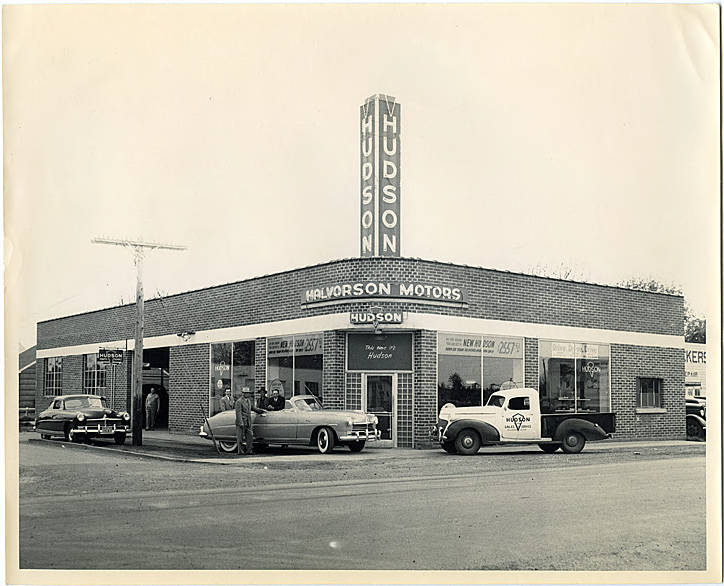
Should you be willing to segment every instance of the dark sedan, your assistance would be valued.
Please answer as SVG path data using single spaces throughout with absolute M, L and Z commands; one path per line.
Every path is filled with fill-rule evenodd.
M 96 438 L 113 438 L 116 444 L 123 444 L 129 431 L 130 415 L 126 412 L 118 412 L 109 408 L 104 397 L 84 394 L 57 396 L 45 411 L 40 413 L 36 419 L 35 430 L 41 434 L 41 438 L 48 439 L 54 436 L 63 436 L 67 441 L 80 442 L 85 439 Z

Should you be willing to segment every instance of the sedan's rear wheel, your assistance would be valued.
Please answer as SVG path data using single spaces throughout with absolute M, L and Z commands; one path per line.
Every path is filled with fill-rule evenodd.
M 237 441 L 228 441 L 220 440 L 217 442 L 221 451 L 228 453 L 233 453 L 237 451 Z
M 331 429 L 327 427 L 323 427 L 317 432 L 316 441 L 317 447 L 320 453 L 324 454 L 328 454 L 332 452 L 335 442 L 335 438 L 334 433 Z
M 351 452 L 361 452 L 363 449 L 365 445 L 365 441 L 356 441 L 349 444 L 348 445 L 349 448 Z

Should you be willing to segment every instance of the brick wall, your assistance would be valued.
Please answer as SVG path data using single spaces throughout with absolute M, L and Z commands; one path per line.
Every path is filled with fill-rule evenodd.
M 255 396 L 260 397 L 260 391 L 262 387 L 267 387 L 266 374 L 266 338 L 260 337 L 255 339 Z M 268 397 L 270 397 L 272 393 L 268 393 Z
M 325 407 L 336 409 L 344 409 L 345 399 L 345 374 L 344 370 L 345 362 L 344 354 L 345 350 L 345 333 L 338 331 L 325 331 L 323 342 L 324 353 L 323 358 L 323 400 Z
M 414 444 L 415 448 L 432 447 L 432 443 L 429 434 L 431 427 L 437 420 L 437 375 L 436 368 L 437 332 L 428 330 L 419 330 L 414 333 L 413 348 L 414 372 L 415 418 L 414 423 Z
M 210 346 L 206 344 L 190 345 L 170 347 L 169 366 L 169 431 L 175 433 L 196 434 L 203 420 L 202 408 L 204 415 L 208 416 L 209 400 L 209 380 Z
M 525 386 L 529 388 L 534 388 L 538 389 L 539 385 L 539 375 L 538 370 L 539 366 L 538 349 L 538 339 L 532 338 L 525 338 L 524 362 L 525 374 Z
M 615 344 L 611 346 L 611 381 L 612 409 L 616 414 L 616 439 L 686 439 L 684 378 L 685 374 L 684 353 L 682 349 L 647 347 Z M 666 413 L 651 413 L 637 412 L 637 377 L 663 378 L 663 407 Z
M 302 294 L 307 288 L 364 280 L 417 282 L 466 289 L 468 308 L 425 305 L 410 302 L 385 302 L 385 308 L 494 319 L 664 334 L 683 335 L 683 297 L 644 292 L 414 259 L 355 258 L 342 260 L 147 301 L 145 305 L 145 336 L 151 336 L 267 322 L 337 312 L 340 306 L 302 307 Z M 38 349 L 43 349 L 133 337 L 135 305 L 126 305 L 38 323 Z M 365 311 L 371 304 L 367 301 L 343 306 L 343 311 Z

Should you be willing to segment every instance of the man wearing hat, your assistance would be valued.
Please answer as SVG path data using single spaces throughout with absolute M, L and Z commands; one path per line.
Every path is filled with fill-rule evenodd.
M 254 406 L 253 397 L 253 391 L 248 387 L 242 388 L 242 396 L 235 402 L 237 446 L 239 455 L 243 454 L 248 455 L 253 454 L 253 435 L 251 415 L 252 411 L 258 413 L 264 413 L 265 411 Z M 242 443 L 245 443 L 245 448 L 242 453 Z

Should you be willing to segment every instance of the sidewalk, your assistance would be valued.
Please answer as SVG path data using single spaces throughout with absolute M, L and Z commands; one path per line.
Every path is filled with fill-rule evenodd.
M 172 434 L 165 430 L 143 431 L 142 440 L 143 446 L 132 446 L 130 435 L 124 446 L 116 446 L 113 442 L 99 441 L 94 444 L 79 444 L 79 446 L 93 449 L 119 451 L 137 456 L 172 461 L 221 464 L 232 465 L 262 463 L 272 458 L 275 462 L 299 462 L 300 458 L 307 462 L 340 462 L 350 459 L 359 460 L 370 460 L 410 458 L 423 458 L 429 456 L 431 449 L 391 448 L 375 448 L 373 444 L 367 447 L 360 453 L 354 454 L 345 448 L 339 448 L 329 455 L 321 455 L 314 447 L 292 446 L 286 448 L 274 447 L 251 456 L 239 456 L 234 453 L 217 453 L 212 442 L 196 436 L 181 434 Z M 586 445 L 584 452 L 617 450 L 622 451 L 637 451 L 641 449 L 680 447 L 689 448 L 695 453 L 704 451 L 706 444 L 702 442 L 681 440 L 645 441 L 606 440 L 598 442 L 591 442 Z M 518 452 L 522 450 L 537 450 L 535 445 L 509 445 L 481 448 L 481 453 L 488 452 L 495 453 Z M 37 434 L 31 434 L 30 441 L 42 441 Z

